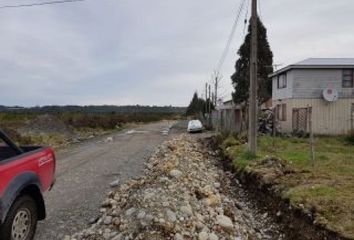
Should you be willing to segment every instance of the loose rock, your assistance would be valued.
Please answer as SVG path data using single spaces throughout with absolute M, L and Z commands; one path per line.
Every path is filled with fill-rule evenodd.
M 218 164 L 217 153 L 206 147 L 200 142 L 198 137 L 183 134 L 176 138 L 168 141 L 161 145 L 151 156 L 147 161 L 145 170 L 141 177 L 124 183 L 117 181 L 110 183 L 114 187 L 102 204 L 101 215 L 97 221 L 92 221 L 92 225 L 87 229 L 70 237 L 66 235 L 65 240 L 126 240 L 141 239 L 192 240 L 264 239 L 282 239 L 281 237 L 272 235 L 274 227 L 266 225 L 269 216 L 253 212 L 246 201 L 239 196 L 235 196 L 232 184 L 232 173 L 224 172 Z

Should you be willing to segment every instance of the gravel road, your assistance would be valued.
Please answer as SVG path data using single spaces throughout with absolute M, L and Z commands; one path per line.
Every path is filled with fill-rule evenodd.
M 39 223 L 35 240 L 49 240 L 62 239 L 64 235 L 69 235 L 80 230 L 86 226 L 90 220 L 97 217 L 99 206 L 109 190 L 109 184 L 118 179 L 123 182 L 130 178 L 139 176 L 144 167 L 145 160 L 152 150 L 165 140 L 172 136 L 185 131 L 185 122 L 180 122 L 167 133 L 168 129 L 174 122 L 163 121 L 165 122 L 153 123 L 141 126 L 135 129 L 127 129 L 123 131 L 74 145 L 64 150 L 57 153 L 57 180 L 53 190 L 45 194 L 45 198 L 47 209 L 47 219 L 43 222 Z

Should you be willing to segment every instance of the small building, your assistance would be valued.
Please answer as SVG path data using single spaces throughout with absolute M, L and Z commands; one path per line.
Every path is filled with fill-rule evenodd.
M 308 132 L 309 114 L 308 107 L 312 107 L 312 116 L 313 130 L 314 134 L 333 135 L 346 134 L 354 130 L 354 58 L 310 58 L 295 64 L 290 65 L 271 74 L 273 86 L 272 95 L 273 105 L 277 110 L 277 118 L 280 131 L 288 133 L 295 131 L 303 131 Z
M 215 111 L 213 111 L 212 118 L 212 124 L 215 129 L 220 132 L 225 134 L 234 133 L 240 133 L 242 129 L 242 110 L 241 105 L 235 104 L 232 99 L 221 103 L 217 106 Z

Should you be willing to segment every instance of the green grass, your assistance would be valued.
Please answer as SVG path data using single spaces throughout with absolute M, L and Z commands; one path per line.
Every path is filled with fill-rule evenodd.
M 310 161 L 310 149 L 308 139 L 298 138 L 287 138 L 263 136 L 259 138 L 259 150 L 256 157 L 251 155 L 247 152 L 247 146 L 239 144 L 231 145 L 232 142 L 239 142 L 236 140 L 228 139 L 227 149 L 222 144 L 222 149 L 225 154 L 232 158 L 234 163 L 237 168 L 246 168 L 252 171 L 257 172 L 269 180 L 269 175 L 272 182 L 283 191 L 282 196 L 290 200 L 291 203 L 298 206 L 303 205 L 307 210 L 316 210 L 316 221 L 332 230 L 339 232 L 350 238 L 354 238 L 354 147 L 347 137 L 319 137 L 315 139 L 315 167 L 313 168 Z M 272 167 L 261 165 L 259 160 L 272 156 L 278 159 L 284 160 L 286 164 L 294 170 L 294 173 L 285 175 L 280 177 L 274 174 Z

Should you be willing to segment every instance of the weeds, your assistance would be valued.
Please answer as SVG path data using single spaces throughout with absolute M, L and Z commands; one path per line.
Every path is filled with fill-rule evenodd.
M 278 186 L 282 196 L 295 205 L 302 205 L 309 211 L 315 211 L 316 222 L 324 225 L 331 230 L 336 231 L 350 238 L 354 238 L 354 220 L 353 216 L 354 202 L 354 149 L 353 145 L 354 135 L 350 135 L 347 137 L 327 137 L 323 136 L 315 139 L 315 146 L 316 166 L 313 170 L 310 163 L 310 151 L 308 139 L 292 137 L 277 137 L 274 139 L 268 136 L 263 136 L 259 138 L 259 150 L 256 156 L 250 154 L 247 150 L 247 145 L 243 144 L 239 144 L 237 139 L 226 139 L 222 145 L 222 149 L 227 156 L 232 159 L 236 168 L 247 168 L 247 171 L 253 171 Z M 278 174 L 277 162 L 273 165 L 261 165 L 262 160 L 270 157 L 281 160 L 294 171 L 290 174 Z
M 354 131 L 351 131 L 345 138 L 345 139 L 349 144 L 354 145 Z

